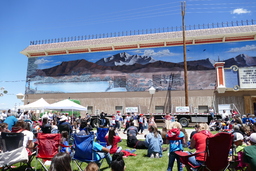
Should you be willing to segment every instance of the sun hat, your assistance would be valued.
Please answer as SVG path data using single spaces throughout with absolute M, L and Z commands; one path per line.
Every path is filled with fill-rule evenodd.
M 60 121 L 66 121 L 67 119 L 67 118 L 64 114 L 62 117 L 61 115 Z
M 256 143 L 256 133 L 252 133 L 250 136 L 250 141 L 254 143 Z
M 234 142 L 241 140 L 245 139 L 244 138 L 242 134 L 238 132 L 237 132 L 233 134 L 234 136 L 234 140 L 233 138 Z

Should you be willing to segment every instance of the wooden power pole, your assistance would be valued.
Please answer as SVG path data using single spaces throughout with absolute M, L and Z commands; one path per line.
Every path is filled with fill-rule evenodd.
M 182 2 L 181 3 L 181 7 L 182 23 L 183 39 L 183 47 L 184 63 L 184 73 L 185 89 L 185 106 L 189 106 L 188 99 L 188 84 L 187 71 L 187 67 L 186 52 L 186 43 L 185 28 L 185 14 L 186 2 L 184 1 Z

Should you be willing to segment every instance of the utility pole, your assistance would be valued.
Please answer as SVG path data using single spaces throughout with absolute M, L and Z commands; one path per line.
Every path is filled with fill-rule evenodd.
M 185 14 L 186 2 L 184 1 L 182 2 L 181 3 L 181 7 L 182 23 L 183 39 L 183 46 L 184 62 L 184 73 L 185 89 L 185 106 L 189 106 L 188 101 L 188 84 L 187 71 L 187 67 L 186 52 L 186 44 L 185 29 Z

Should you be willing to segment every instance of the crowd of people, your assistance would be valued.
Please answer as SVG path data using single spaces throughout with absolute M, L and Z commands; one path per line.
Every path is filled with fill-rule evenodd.
M 179 122 L 175 121 L 175 117 L 170 114 L 166 114 L 163 118 L 165 119 L 165 125 L 160 132 L 154 120 L 154 115 L 147 118 L 141 114 L 128 113 L 124 118 L 119 111 L 113 116 L 111 122 L 106 118 L 106 114 L 102 112 L 100 116 L 101 127 L 109 126 L 109 131 L 105 138 L 107 145 L 103 146 L 96 142 L 93 142 L 93 149 L 106 153 L 107 162 L 113 171 L 122 171 L 126 168 L 123 158 L 131 155 L 135 155 L 134 151 L 124 150 L 117 144 L 123 140 L 118 134 L 123 126 L 122 132 L 127 135 L 127 146 L 133 148 L 147 150 L 147 157 L 152 158 L 161 158 L 163 155 L 163 151 L 169 150 L 169 161 L 167 167 L 167 171 L 173 170 L 175 159 L 177 162 L 177 167 L 179 171 L 183 170 L 183 166 L 178 155 L 174 152 L 179 151 L 184 151 L 185 146 L 196 150 L 197 155 L 189 158 L 189 161 L 195 166 L 199 166 L 204 163 L 204 151 L 206 146 L 205 139 L 214 135 L 210 131 L 226 132 L 234 134 L 234 143 L 236 148 L 234 151 L 234 156 L 230 157 L 230 160 L 235 161 L 242 156 L 243 160 L 239 163 L 239 167 L 247 168 L 249 170 L 256 170 L 256 155 L 255 151 L 256 137 L 256 119 L 254 115 L 247 114 L 241 117 L 237 114 L 230 117 L 228 115 L 221 119 L 213 118 L 209 125 L 205 123 L 196 124 L 193 132 L 189 136 Z M 8 112 L 4 111 L 0 114 L 0 132 L 20 132 L 24 134 L 23 146 L 27 149 L 28 153 L 32 153 L 35 146 L 34 141 L 38 132 L 47 133 L 61 133 L 61 142 L 64 146 L 60 150 L 60 151 L 52 160 L 50 170 L 53 171 L 63 170 L 63 165 L 67 171 L 72 169 L 67 165 L 71 160 L 70 136 L 73 132 L 79 135 L 88 135 L 93 129 L 90 124 L 90 115 L 88 114 L 84 117 L 72 118 L 66 114 L 54 113 L 45 113 L 39 118 L 37 118 L 35 112 L 31 111 L 20 112 L 13 114 L 9 109 Z M 99 170 L 99 163 L 90 163 L 85 170 L 88 171 Z M 145 140 L 139 140 L 137 137 L 138 134 L 143 134 L 144 129 L 148 129 L 148 134 L 145 135 Z M 168 149 L 162 147 L 163 144 L 169 144 Z M 187 166 L 187 170 L 194 169 Z

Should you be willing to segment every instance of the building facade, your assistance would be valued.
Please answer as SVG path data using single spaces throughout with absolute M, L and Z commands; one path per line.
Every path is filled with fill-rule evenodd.
M 80 100 L 81 104 L 88 107 L 88 112 L 93 114 L 101 112 L 114 113 L 118 111 L 126 112 L 130 108 L 137 108 L 139 113 L 157 113 L 176 112 L 176 107 L 185 105 L 183 46 L 182 31 L 171 32 L 115 37 L 56 42 L 30 45 L 21 52 L 28 57 L 28 63 L 25 99 L 25 103 L 32 102 L 42 97 L 50 103 L 69 98 Z M 256 25 L 251 25 L 241 26 L 203 29 L 186 31 L 186 37 L 188 89 L 188 100 L 191 113 L 196 112 L 206 113 L 211 106 L 219 113 L 220 105 L 230 104 L 242 114 L 247 113 L 255 113 L 256 107 Z M 152 86 L 157 90 L 152 96 L 148 91 Z

